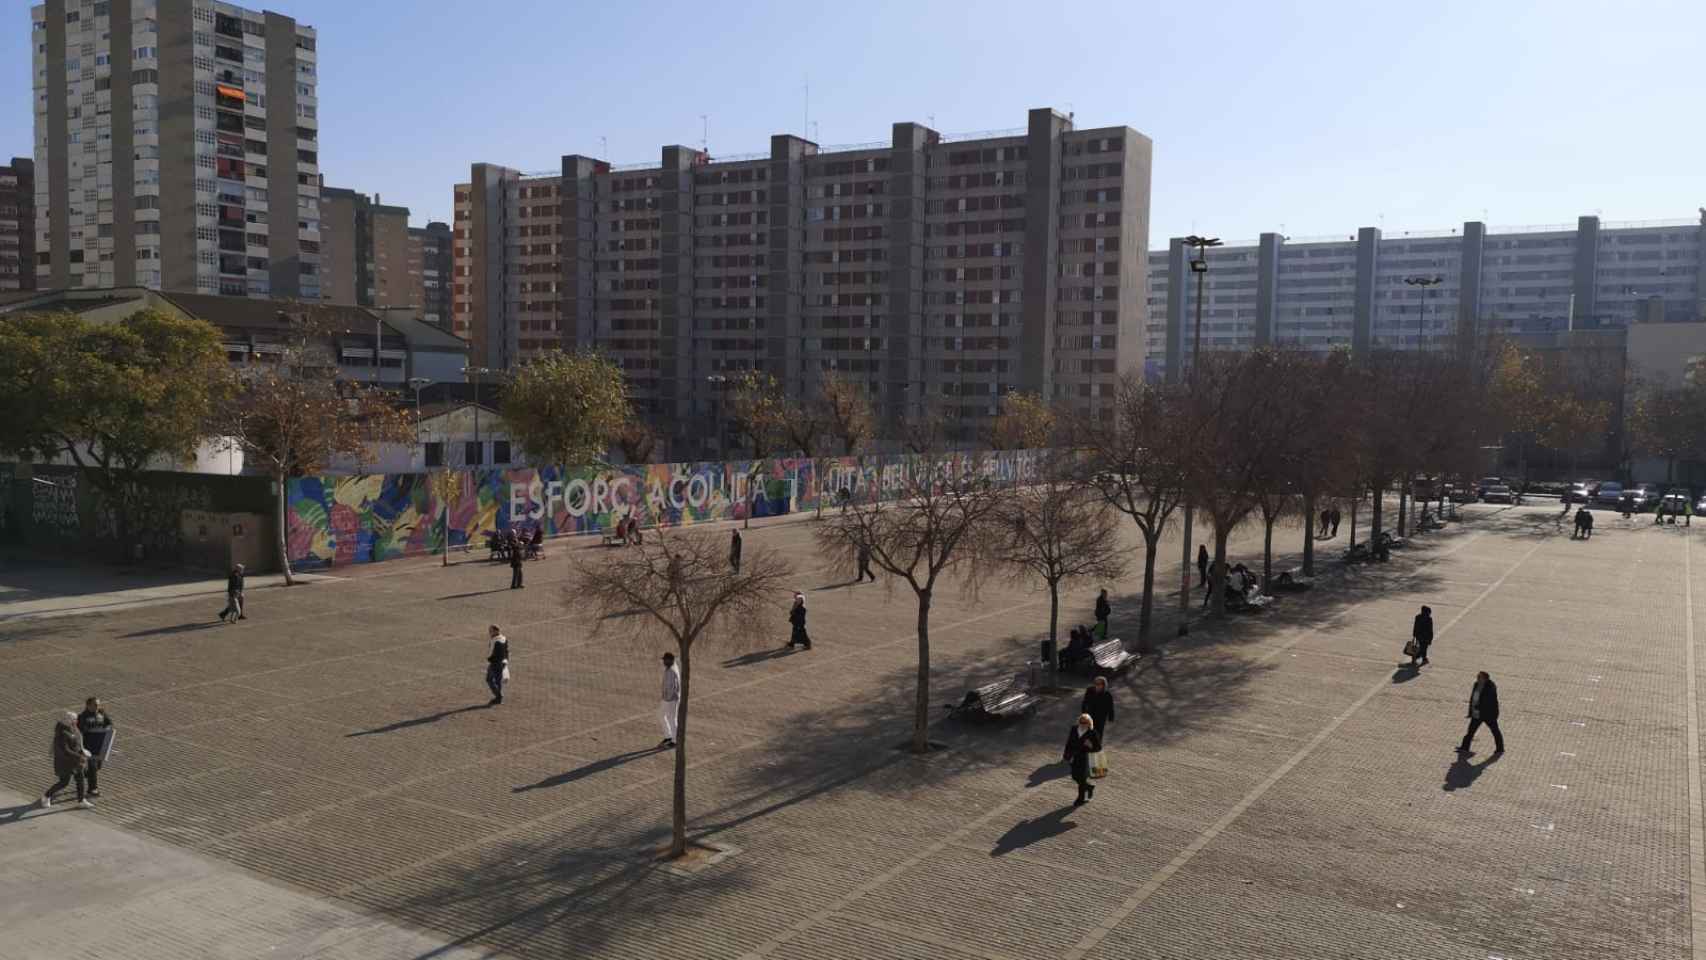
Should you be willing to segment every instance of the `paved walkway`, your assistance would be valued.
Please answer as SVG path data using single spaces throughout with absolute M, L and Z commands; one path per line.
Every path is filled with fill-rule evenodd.
M 0 555 L 0 623 L 116 612 L 195 598 L 214 603 L 216 611 L 224 602 L 226 581 L 224 576 L 213 577 L 199 572 L 141 570 L 95 563 L 72 564 L 35 560 L 14 548 Z M 257 575 L 246 578 L 246 595 L 255 590 L 284 585 L 282 575 Z M 337 579 L 326 575 L 308 574 L 297 577 L 310 582 Z
M 228 875 L 284 888 L 304 906 L 377 925 L 370 957 L 426 958 L 462 949 L 524 957 L 1252 957 L 1695 958 L 1694 897 L 1704 893 L 1696 693 L 1694 531 L 1605 518 L 1593 541 L 1571 541 L 1544 508 L 1467 509 L 1476 519 L 1420 541 L 1383 566 L 1350 568 L 1266 615 L 1197 629 L 1117 682 L 1111 775 L 1089 806 L 1074 810 L 1058 752 L 1076 697 L 1052 699 L 1034 720 L 989 728 L 941 720 L 931 734 L 950 748 L 923 760 L 903 753 L 914 659 L 911 595 L 814 568 L 809 524 L 780 525 L 749 535 L 747 550 L 774 545 L 799 563 L 816 647 L 782 655 L 783 609 L 742 648 L 699 652 L 689 746 L 691 825 L 698 838 L 739 852 L 689 877 L 654 860 L 667 835 L 671 755 L 653 750 L 656 653 L 598 632 L 566 590 L 568 549 L 528 567 L 528 590 L 507 591 L 508 568 L 467 565 L 258 593 L 246 624 L 210 625 L 199 601 L 0 626 L 0 784 L 22 795 L 41 789 L 51 712 L 100 692 L 123 730 L 100 809 L 0 823 L 0 890 L 24 871 L 69 873 L 83 852 L 53 845 L 86 823 L 178 850 L 209 877 L 206 913 L 220 912 Z M 941 704 L 1033 655 L 1047 599 L 1024 587 L 987 586 L 978 597 L 943 592 L 933 609 L 933 681 Z M 1465 700 L 1476 669 L 1499 680 L 1509 754 L 1456 757 Z M 180 900 L 149 879 L 107 871 L 110 883 L 54 888 L 100 925 L 148 897 Z M 128 938 L 126 957 L 215 956 L 223 928 L 210 919 Z M 500 622 L 512 638 L 516 681 L 504 706 L 487 710 L 480 680 L 486 622 Z M 1418 604 L 1435 609 L 1434 663 L 1417 674 L 1395 666 Z M 31 853 L 7 857 L 20 830 L 60 835 Z M 1116 595 L 1115 633 L 1130 627 L 1132 575 Z M 1088 620 L 1089 587 L 1068 597 L 1065 621 Z M 51 957 L 75 950 L 81 935 L 38 947 Z M 315 956 L 284 936 L 270 956 Z M 1251 560 L 1257 532 L 1239 536 L 1239 559 Z

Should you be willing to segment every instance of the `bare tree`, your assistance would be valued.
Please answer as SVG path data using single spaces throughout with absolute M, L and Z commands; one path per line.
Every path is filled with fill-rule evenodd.
M 570 587 L 564 592 L 564 603 L 579 608 L 590 606 L 601 630 L 626 630 L 635 644 L 647 650 L 663 645 L 673 646 L 681 669 L 674 774 L 671 858 L 686 852 L 686 780 L 689 763 L 692 654 L 703 643 L 730 642 L 750 633 L 750 625 L 774 614 L 776 593 L 790 568 L 773 549 L 763 548 L 746 552 L 739 573 L 729 568 L 725 541 L 708 531 L 660 529 L 642 545 L 628 550 L 586 552 L 576 564 Z
M 870 399 L 859 385 L 831 372 L 824 375 L 820 382 L 820 401 L 822 405 L 828 433 L 841 442 L 843 455 L 851 455 L 857 453 L 869 444 L 875 433 L 875 420 Z
M 1056 433 L 1058 420 L 1056 412 L 1039 394 L 1016 392 L 1005 395 L 1001 400 L 1000 411 L 987 427 L 986 440 L 991 449 L 998 450 L 1040 449 L 1051 446 Z
M 940 419 L 927 423 L 912 423 L 904 433 L 917 447 L 915 459 L 886 473 L 884 493 L 893 501 L 885 505 L 876 497 L 857 501 L 816 527 L 817 543 L 831 565 L 851 567 L 864 552 L 875 565 L 911 588 L 917 601 L 916 631 L 918 654 L 913 751 L 928 752 L 930 644 L 929 623 L 932 602 L 945 574 L 957 573 L 965 590 L 974 596 L 988 565 L 990 537 L 1000 529 L 999 519 L 1007 491 L 989 479 L 987 455 L 976 453 L 955 454 L 949 450 Z
M 1074 481 L 1065 462 L 1050 462 L 1038 482 L 1013 490 L 997 515 L 1000 534 L 992 538 L 992 560 L 1006 568 L 1013 583 L 1042 579 L 1050 594 L 1049 640 L 1058 640 L 1059 592 L 1064 583 L 1087 579 L 1109 582 L 1124 577 L 1128 564 L 1126 553 L 1120 546 L 1116 512 L 1098 492 Z
M 317 314 L 312 312 L 291 318 L 287 342 L 276 357 L 251 363 L 238 372 L 239 390 L 222 414 L 222 433 L 262 466 L 273 479 L 277 493 L 277 549 L 287 585 L 294 582 L 287 550 L 286 503 L 289 478 L 323 473 L 337 457 L 363 457 L 380 444 L 414 442 L 416 425 L 388 394 L 362 384 L 338 380 L 337 360 L 332 353 L 331 327 Z
M 1130 517 L 1143 537 L 1145 550 L 1139 626 L 1139 643 L 1147 648 L 1152 620 L 1156 562 L 1159 539 L 1185 496 L 1184 461 L 1178 456 L 1184 438 L 1178 435 L 1179 418 L 1169 397 L 1136 374 L 1126 374 L 1116 390 L 1115 416 L 1111 425 L 1093 424 L 1076 432 L 1075 445 L 1087 453 L 1079 468 L 1085 484 L 1096 492 L 1112 507 Z
M 629 464 L 642 464 L 650 462 L 657 443 L 657 437 L 651 428 L 636 417 L 630 415 L 614 433 L 610 440 L 622 451 L 624 461 Z

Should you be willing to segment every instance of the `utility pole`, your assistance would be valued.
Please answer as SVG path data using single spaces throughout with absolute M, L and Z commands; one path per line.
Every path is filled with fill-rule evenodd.
M 1208 248 L 1220 246 L 1222 242 L 1217 238 L 1192 235 L 1184 238 L 1183 243 L 1196 251 L 1190 262 L 1190 268 L 1196 279 L 1195 325 L 1192 350 L 1186 390 L 1194 390 L 1196 373 L 1200 355 L 1204 285 L 1208 268 L 1206 253 Z M 1189 617 L 1191 589 L 1193 509 L 1187 493 L 1184 508 L 1182 562 L 1182 582 L 1178 636 L 1189 635 Z

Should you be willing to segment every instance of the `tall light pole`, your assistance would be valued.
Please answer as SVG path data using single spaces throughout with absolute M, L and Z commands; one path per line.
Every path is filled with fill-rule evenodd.
M 1200 355 L 1204 286 L 1208 270 L 1207 249 L 1221 245 L 1222 241 L 1217 238 L 1189 235 L 1182 242 L 1196 251 L 1190 261 L 1190 269 L 1196 278 L 1195 322 L 1192 351 L 1187 384 L 1187 390 L 1194 388 L 1196 371 Z M 1189 614 L 1191 590 L 1193 507 L 1187 495 L 1184 507 L 1182 562 L 1182 582 L 1178 636 L 1189 635 Z
M 416 442 L 417 446 L 421 445 L 420 429 L 421 425 L 421 410 L 420 391 L 426 386 L 430 385 L 435 381 L 422 377 L 412 377 L 406 382 L 414 390 L 415 396 L 416 418 L 415 426 Z M 423 467 L 424 465 L 424 450 L 423 452 Z
M 1420 288 L 1421 302 L 1418 308 L 1418 330 L 1417 351 L 1424 350 L 1425 305 L 1427 301 L 1426 294 L 1428 289 L 1443 283 L 1443 277 L 1437 276 L 1415 276 L 1405 277 L 1403 281 L 1406 285 Z
M 490 368 L 482 367 L 465 367 L 461 369 L 465 379 L 468 375 L 473 374 L 475 388 L 474 395 L 474 428 L 476 448 L 479 452 L 480 465 L 484 465 L 484 452 L 480 434 L 479 417 L 481 396 L 480 395 L 480 379 L 482 375 L 489 374 L 493 372 Z

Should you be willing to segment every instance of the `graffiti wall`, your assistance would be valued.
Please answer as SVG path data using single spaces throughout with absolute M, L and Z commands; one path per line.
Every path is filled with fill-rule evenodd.
M 118 544 L 118 517 L 114 506 L 95 484 L 77 468 L 55 465 L 13 465 L 10 502 L 5 505 L 7 537 L 56 553 L 133 556 L 137 546 L 148 560 L 172 564 L 182 559 L 184 546 L 180 518 L 185 509 L 270 514 L 272 498 L 266 478 L 149 471 L 141 476 L 136 486 L 125 545 Z
M 451 550 L 470 545 L 481 548 L 488 532 L 542 526 L 547 536 L 609 531 L 623 518 L 632 518 L 649 527 L 775 516 L 832 505 L 843 492 L 857 499 L 887 499 L 903 488 L 917 458 L 898 455 L 830 458 L 775 458 L 759 461 L 671 463 L 599 469 L 577 468 L 472 469 L 444 474 L 414 473 L 294 478 L 288 485 L 287 532 L 291 562 L 306 569 L 442 552 L 447 532 Z M 1014 483 L 1035 474 L 1037 453 L 1011 450 L 984 457 L 982 469 L 994 483 Z

